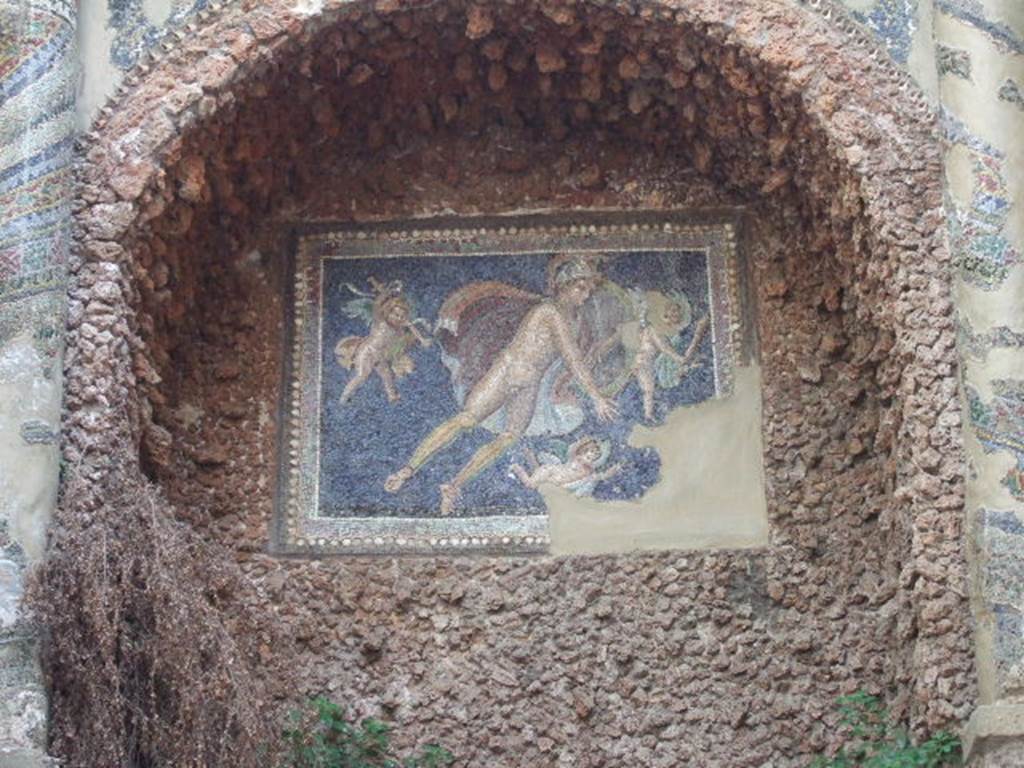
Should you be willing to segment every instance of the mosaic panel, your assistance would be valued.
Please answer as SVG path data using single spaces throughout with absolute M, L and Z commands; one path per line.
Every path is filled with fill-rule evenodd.
M 984 33 L 1004 51 L 1019 54 L 1024 53 L 1024 40 L 1007 24 L 992 20 L 982 0 L 936 0 L 935 7 L 939 11 L 949 15 L 975 28 Z
M 973 388 L 967 385 L 966 390 L 970 419 L 978 438 L 986 452 L 1005 451 L 1011 453 L 1017 461 L 1016 466 L 1010 469 L 1001 482 L 1015 499 L 1024 503 L 1024 381 L 1001 379 L 991 382 L 996 396 L 990 401 L 984 401 Z
M 1004 232 L 1012 205 L 1012 196 L 1009 188 L 1006 153 L 970 133 L 966 126 L 949 111 L 943 110 L 943 124 L 946 137 L 950 144 L 960 145 L 970 152 L 974 182 L 974 188 L 969 208 L 961 209 L 951 204 L 948 225 L 951 249 L 962 279 L 971 284 L 987 290 L 997 290 L 1006 280 L 1011 268 L 1021 262 L 1020 252 Z
M 907 61 L 916 27 L 917 0 L 875 0 L 867 10 L 852 10 L 853 17 L 869 28 L 880 41 L 884 43 L 893 59 L 904 65 Z
M 659 481 L 662 457 L 653 449 L 632 447 L 629 436 L 636 425 L 661 425 L 672 410 L 731 395 L 740 332 L 737 265 L 732 222 L 699 223 L 642 218 L 622 223 L 551 223 L 545 219 L 415 224 L 416 228 L 320 229 L 297 237 L 289 364 L 276 545 L 283 550 L 333 552 L 544 551 L 548 543 L 547 512 L 541 491 L 552 486 L 596 502 L 640 498 Z
M 1013 511 L 982 509 L 980 513 L 981 533 L 979 540 L 982 546 L 982 578 L 986 597 L 991 605 L 996 670 L 1003 684 L 1019 686 L 1024 658 L 1024 623 L 1021 612 L 1024 607 L 1024 525 Z
M 74 63 L 74 9 L 67 3 L 54 1 L 12 6 L 0 3 L 0 82 L 0 302 L 10 302 L 24 295 L 62 286 L 69 241 L 72 139 L 75 77 Z

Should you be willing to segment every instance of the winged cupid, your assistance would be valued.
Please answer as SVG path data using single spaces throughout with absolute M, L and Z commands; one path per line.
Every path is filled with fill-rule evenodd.
M 345 303 L 343 310 L 347 316 L 365 321 L 370 326 L 367 336 L 348 336 L 341 339 L 333 349 L 339 366 L 354 372 L 344 388 L 340 399 L 342 404 L 347 403 L 375 372 L 382 383 L 389 402 L 396 402 L 400 397 L 395 381 L 413 372 L 415 365 L 407 350 L 416 342 L 425 348 L 431 344 L 431 338 L 417 326 L 426 326 L 426 321 L 419 318 L 410 319 L 412 313 L 409 301 L 403 294 L 401 281 L 381 282 L 372 277 L 368 281 L 372 292 L 365 292 L 346 282 L 345 289 L 355 296 Z
M 480 426 L 496 434 L 494 439 L 481 446 L 450 481 L 439 486 L 441 515 L 453 513 L 463 487 L 527 434 L 568 434 L 584 421 L 583 409 L 573 387 L 556 393 L 553 386 L 559 369 L 567 368 L 573 380 L 591 402 L 598 418 L 607 421 L 618 416 L 615 402 L 601 393 L 585 363 L 578 341 L 578 312 L 602 279 L 593 258 L 564 254 L 553 256 L 548 266 L 546 297 L 493 281 L 473 282 L 453 292 L 442 305 L 435 331 L 461 410 L 429 433 L 402 468 L 387 477 L 384 490 L 395 493 L 430 459 L 466 431 Z
M 536 489 L 545 484 L 554 485 L 569 491 L 580 497 L 591 495 L 598 483 L 614 476 L 622 470 L 622 465 L 617 463 L 602 471 L 610 452 L 610 443 L 585 434 L 569 446 L 560 440 L 553 445 L 559 453 L 543 452 L 538 457 L 528 447 L 524 452 L 528 468 L 516 463 L 510 464 L 510 474 L 528 488 Z
M 682 331 L 691 324 L 692 312 L 690 303 L 682 292 L 665 293 L 661 291 L 633 289 L 618 297 L 618 314 L 604 310 L 604 316 L 616 318 L 618 325 L 594 344 L 583 344 L 587 361 L 593 364 L 595 375 L 605 393 L 615 395 L 622 391 L 631 379 L 635 379 L 642 393 L 644 418 L 649 422 L 654 420 L 656 386 L 671 389 L 699 365 L 693 361 L 710 323 L 706 315 L 696 322 L 689 345 L 683 354 L 676 350 Z

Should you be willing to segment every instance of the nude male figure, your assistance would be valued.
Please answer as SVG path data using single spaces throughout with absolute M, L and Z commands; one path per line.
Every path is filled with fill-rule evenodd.
M 435 428 L 422 442 L 404 467 L 388 477 L 384 485 L 386 491 L 396 493 L 423 464 L 462 433 L 477 426 L 502 407 L 506 408 L 504 429 L 495 439 L 480 448 L 450 482 L 441 486 L 441 514 L 448 515 L 452 512 L 464 485 L 497 459 L 523 436 L 531 422 L 544 375 L 551 365 L 560 357 L 592 401 L 598 418 L 605 421 L 615 418 L 617 411 L 614 402 L 599 391 L 584 361 L 573 330 L 576 313 L 590 295 L 600 278 L 592 265 L 581 260 L 565 262 L 555 274 L 555 297 L 539 303 L 528 311 L 509 344 L 498 355 L 488 370 L 467 395 L 461 412 Z

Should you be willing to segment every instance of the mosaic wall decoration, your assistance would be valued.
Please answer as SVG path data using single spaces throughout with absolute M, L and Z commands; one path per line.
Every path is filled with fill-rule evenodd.
M 142 0 L 108 0 L 109 17 L 108 26 L 113 33 L 110 51 L 110 60 L 124 71 L 136 64 L 142 54 L 160 40 L 168 29 L 176 28 L 209 5 L 208 0 L 169 0 L 165 13 L 161 14 L 163 18 L 153 19 L 147 11 L 147 3 Z
M 982 552 L 982 585 L 991 613 L 989 623 L 992 634 L 995 669 L 1001 687 L 1019 689 L 1024 681 L 1024 603 L 1024 525 L 1016 514 L 1009 510 L 996 511 L 982 508 L 979 513 L 980 530 L 978 539 Z
M 951 248 L 962 279 L 971 284 L 987 290 L 997 290 L 1007 279 L 1010 269 L 1021 262 L 1021 253 L 1005 232 L 1012 205 L 1012 197 L 1007 180 L 1008 172 L 1006 153 L 971 133 L 963 123 L 947 110 L 942 111 L 944 131 L 949 144 L 962 146 L 971 154 L 974 188 L 969 208 L 962 209 L 951 205 L 948 226 Z
M 0 114 L 0 303 L 10 302 L 32 293 L 62 287 L 69 242 L 72 145 L 75 77 L 74 56 L 74 4 L 58 0 L 11 5 L 0 1 Z
M 24 619 L 23 584 L 29 562 L 42 556 L 44 524 L 57 493 L 58 439 L 60 400 L 59 370 L 63 344 L 66 268 L 70 241 L 75 90 L 78 75 L 75 42 L 77 4 L 72 0 L 0 0 L 0 724 L 0 753 L 18 755 L 42 755 L 46 745 L 47 700 L 37 653 L 35 632 Z
M 408 228 L 310 230 L 299 236 L 295 251 L 289 370 L 287 376 L 277 543 L 285 551 L 372 553 L 456 551 L 543 551 L 548 544 L 547 512 L 541 490 L 554 486 L 595 501 L 638 498 L 659 481 L 662 457 L 653 449 L 631 447 L 628 436 L 637 424 L 660 425 L 670 411 L 731 394 L 740 325 L 736 257 L 732 222 L 690 223 L 677 219 L 557 223 L 542 219 L 411 223 Z
M 1005 451 L 1011 453 L 1016 460 L 1016 466 L 1007 472 L 1002 483 L 1015 499 L 1024 502 L 1024 381 L 1000 379 L 992 382 L 995 396 L 991 401 L 984 401 L 970 385 L 965 386 L 970 421 L 986 453 Z
M 906 64 L 917 27 L 918 0 L 875 0 L 865 9 L 859 8 L 860 4 L 856 3 L 851 15 L 871 30 L 877 39 L 885 45 L 893 59 L 901 64 Z
M 946 14 L 984 33 L 1003 51 L 1010 53 L 1020 54 L 1024 53 L 1024 40 L 1012 27 L 1005 23 L 991 18 L 992 14 L 985 6 L 982 0 L 935 0 L 935 8 L 942 13 Z

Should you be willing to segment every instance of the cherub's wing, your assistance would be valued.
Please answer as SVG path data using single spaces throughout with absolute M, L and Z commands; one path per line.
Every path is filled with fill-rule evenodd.
M 680 384 L 683 372 L 683 368 L 678 361 L 664 354 L 658 354 L 654 364 L 656 380 L 659 387 L 669 389 Z M 681 334 L 665 340 L 671 347 L 680 352 Z
M 342 306 L 342 310 L 346 316 L 355 319 L 363 320 L 368 326 L 372 324 L 373 318 L 373 307 L 374 303 L 372 297 L 358 296 L 345 302 Z
M 525 316 L 542 298 L 537 295 L 494 280 L 471 283 L 456 290 L 446 299 L 439 313 L 434 333 L 442 349 L 442 360 L 449 369 L 457 399 L 461 404 L 465 396 L 488 370 L 496 357 L 511 341 Z
M 563 459 L 559 458 L 559 456 L 549 452 L 541 452 L 537 454 L 537 459 L 542 466 L 555 465 L 560 465 L 564 463 Z

